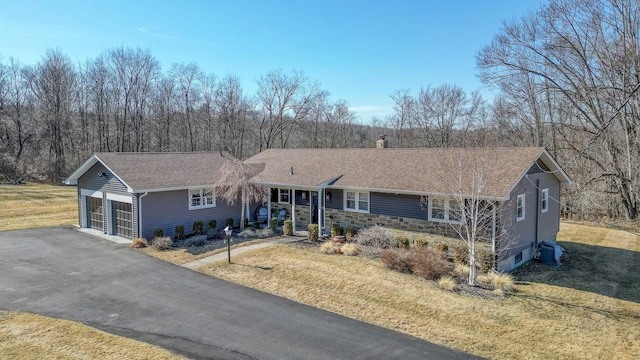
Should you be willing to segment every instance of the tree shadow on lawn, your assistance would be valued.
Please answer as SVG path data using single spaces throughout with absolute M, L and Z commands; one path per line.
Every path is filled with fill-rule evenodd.
M 513 272 L 513 276 L 517 279 L 519 284 L 526 285 L 526 283 L 539 283 L 575 289 L 633 302 L 640 303 L 640 252 L 616 248 L 597 246 L 572 242 L 564 242 L 560 241 L 557 243 L 566 249 L 567 258 L 561 266 L 556 268 L 533 261 Z

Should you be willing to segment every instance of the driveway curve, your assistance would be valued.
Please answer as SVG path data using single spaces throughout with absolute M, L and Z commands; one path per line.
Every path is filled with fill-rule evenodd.
M 22 311 L 76 321 L 116 334 L 158 345 L 194 359 L 468 359 L 472 356 L 405 335 L 214 278 L 158 260 L 130 249 L 126 245 L 116 244 L 76 231 L 72 226 L 0 232 L 0 309 Z

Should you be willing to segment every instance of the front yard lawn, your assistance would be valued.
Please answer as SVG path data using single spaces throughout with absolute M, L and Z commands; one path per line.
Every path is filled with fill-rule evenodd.
M 479 297 L 442 291 L 436 283 L 386 269 L 379 260 L 360 257 L 320 254 L 316 248 L 301 248 L 294 245 L 278 245 L 238 255 L 230 266 L 223 262 L 200 268 L 201 272 L 303 303 L 415 336 L 430 341 L 474 354 L 494 359 L 535 358 L 563 358 L 636 359 L 640 357 L 640 241 L 638 236 L 624 231 L 563 223 L 559 234 L 560 244 L 568 250 L 569 260 L 559 268 L 553 268 L 532 262 L 514 274 L 517 280 L 515 295 L 504 297 Z

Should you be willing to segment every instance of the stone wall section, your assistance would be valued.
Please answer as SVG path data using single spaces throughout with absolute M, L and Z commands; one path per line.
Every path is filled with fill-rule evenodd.
M 377 225 L 394 229 L 434 234 L 454 237 L 455 233 L 449 224 L 420 219 L 382 215 L 367 213 L 345 211 L 327 208 L 325 218 L 327 230 L 333 226 L 341 226 L 344 228 L 350 228 L 359 229 Z

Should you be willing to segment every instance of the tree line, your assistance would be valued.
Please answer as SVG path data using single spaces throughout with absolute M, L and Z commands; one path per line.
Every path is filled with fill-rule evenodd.
M 477 51 L 476 57 L 480 78 L 498 93 L 490 104 L 477 92 L 467 92 L 455 84 L 426 85 L 414 93 L 409 89 L 392 90 L 393 114 L 383 119 L 373 119 L 370 125 L 360 125 L 345 100 L 330 101 L 330 93 L 302 72 L 275 70 L 257 79 L 257 90 L 252 95 L 244 91 L 239 78 L 232 75 L 221 77 L 206 73 L 195 63 L 174 64 L 164 73 L 155 57 L 147 50 L 123 48 L 110 49 L 90 60 L 74 63 L 60 49 L 49 50 L 36 65 L 25 65 L 13 58 L 0 58 L 0 182 L 33 179 L 57 182 L 95 151 L 227 151 L 242 159 L 268 148 L 325 147 L 372 147 L 378 134 L 389 134 L 392 147 L 537 146 L 545 146 L 574 180 L 574 185 L 565 189 L 562 200 L 565 211 L 581 216 L 637 219 L 640 208 L 640 101 L 640 6 L 635 0 L 552 0 L 538 10 L 504 23 L 492 41 Z

